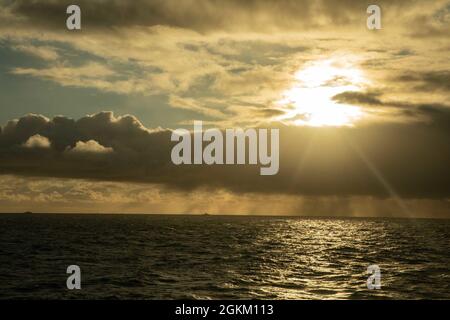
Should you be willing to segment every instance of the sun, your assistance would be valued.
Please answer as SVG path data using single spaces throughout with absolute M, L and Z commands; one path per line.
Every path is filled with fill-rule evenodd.
M 328 59 L 312 62 L 295 74 L 294 85 L 283 93 L 283 98 L 278 102 L 283 106 L 290 108 L 279 120 L 286 121 L 297 125 L 320 126 L 350 126 L 364 115 L 359 107 L 350 105 L 342 104 L 333 101 L 333 97 L 338 94 L 348 91 L 361 91 L 363 87 L 367 82 L 361 70 L 356 67 L 352 61 L 343 59 Z

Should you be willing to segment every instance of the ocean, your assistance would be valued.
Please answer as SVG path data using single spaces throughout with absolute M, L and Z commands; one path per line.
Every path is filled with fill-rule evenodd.
M 323 218 L 234 216 L 120 215 L 0 214 L 0 299 L 450 299 L 450 220 L 362 218 Z M 78 265 L 81 270 L 81 290 L 68 290 L 66 285 L 68 265 Z M 377 265 L 381 272 L 381 290 L 367 289 L 368 265 Z

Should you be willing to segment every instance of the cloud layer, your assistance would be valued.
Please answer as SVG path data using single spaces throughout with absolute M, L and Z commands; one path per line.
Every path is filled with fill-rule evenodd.
M 380 124 L 351 128 L 329 128 L 281 127 L 280 146 L 280 171 L 278 175 L 266 177 L 258 174 L 259 167 L 246 165 L 224 166 L 208 166 L 204 165 L 176 166 L 171 163 L 170 153 L 174 143 L 170 141 L 171 130 L 151 130 L 146 128 L 133 116 L 115 117 L 111 112 L 104 112 L 74 120 L 60 116 L 51 120 L 39 115 L 29 115 L 10 122 L 3 127 L 0 137 L 0 173 L 5 174 L 92 179 L 96 180 L 138 182 L 162 184 L 169 188 L 180 190 L 193 190 L 197 188 L 226 189 L 232 192 L 251 193 L 290 194 L 308 196 L 363 196 L 447 199 L 450 195 L 449 167 L 450 151 L 448 137 L 450 133 L 450 113 L 431 111 L 428 122 L 400 124 Z
M 160 25 L 206 32 L 217 30 L 249 30 L 256 31 L 297 30 L 301 28 L 314 29 L 323 27 L 338 26 L 345 26 L 358 23 L 365 20 L 365 16 L 357 13 L 365 13 L 369 4 L 358 0 L 349 0 L 341 1 L 338 5 L 335 1 L 329 0 L 310 1 L 306 0 L 249 0 L 245 1 L 233 0 L 187 0 L 183 1 L 173 0 L 138 0 L 130 2 L 115 0 L 106 2 L 101 0 L 81 0 L 76 2 L 82 9 L 87 28 L 101 27 L 106 28 L 144 26 L 153 26 Z M 70 2 L 63 0 L 45 0 L 35 1 L 19 0 L 11 3 L 7 8 L 12 14 L 29 19 L 32 23 L 54 28 L 65 21 L 61 13 L 65 11 Z M 400 12 L 407 17 L 415 15 L 421 17 L 443 6 L 446 1 L 436 1 L 430 2 L 403 0 L 395 1 L 379 0 L 376 4 L 381 6 L 386 17 L 386 21 L 398 21 Z M 444 21 L 448 18 L 445 10 L 440 10 L 439 21 Z M 416 20 L 416 24 L 422 22 Z
M 446 0 L 429 1 L 421 0 L 377 1 L 382 10 L 382 30 L 370 31 L 366 29 L 367 3 L 356 0 L 335 1 L 281 0 L 146 0 L 126 1 L 80 0 L 83 30 L 71 33 L 65 28 L 66 8 L 71 2 L 60 0 L 0 0 L 0 117 L 5 124 L 0 130 L 0 175 L 4 184 L 0 191 L 0 203 L 6 207 L 20 202 L 38 205 L 39 200 L 58 203 L 69 211 L 71 199 L 86 211 L 94 203 L 105 210 L 109 191 L 123 210 L 144 210 L 138 203 L 151 202 L 155 210 L 185 212 L 203 209 L 217 212 L 233 206 L 237 212 L 263 212 L 265 208 L 280 213 L 295 212 L 325 214 L 334 209 L 339 212 L 384 212 L 389 215 L 412 206 L 419 210 L 449 214 L 449 100 L 450 1 Z M 203 120 L 204 124 L 221 128 L 242 127 L 278 127 L 281 133 L 280 173 L 272 177 L 261 177 L 257 166 L 173 166 L 170 160 L 170 130 L 183 126 L 191 127 L 194 120 Z M 307 119 L 309 115 L 302 111 L 322 103 L 321 96 L 341 87 L 347 89 L 330 94 L 330 102 L 337 107 L 357 108 L 364 115 L 349 127 L 299 127 L 296 121 Z M 314 76 L 310 83 L 297 78 L 300 71 L 324 62 L 350 72 L 327 79 L 325 91 L 308 91 L 292 101 L 280 103 L 292 89 L 303 94 L 302 87 L 314 87 Z M 212 192 L 220 198 L 215 204 L 204 200 Z M 119 116 L 99 110 L 114 110 L 116 115 L 131 113 L 140 116 Z M 361 75 L 362 82 L 347 81 L 355 75 Z M 328 71 L 318 68 L 319 75 Z

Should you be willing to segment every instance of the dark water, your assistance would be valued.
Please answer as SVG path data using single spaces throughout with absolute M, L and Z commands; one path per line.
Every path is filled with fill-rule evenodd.
M 370 299 L 374 298 L 407 299 L 450 299 L 450 220 L 345 219 L 187 216 L 101 215 L 0 215 L 0 298 L 25 298 L 46 299 L 50 298 L 137 299 L 175 299 L 179 298 L 202 299 L 331 299 Z M 66 267 L 73 264 L 80 265 L 82 274 L 82 289 L 78 291 L 66 290 Z M 381 269 L 382 290 L 367 290 L 367 266 L 376 263 Z

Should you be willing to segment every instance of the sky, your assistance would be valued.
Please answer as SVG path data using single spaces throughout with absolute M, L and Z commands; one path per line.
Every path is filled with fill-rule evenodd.
M 70 31 L 66 29 L 66 9 L 73 1 L 47 0 L 23 1 L 0 0 L 0 212 L 124 213 L 255 214 L 324 216 L 378 216 L 450 218 L 450 26 L 450 4 L 448 0 L 346 1 L 268 0 L 144 0 L 128 1 L 80 0 L 82 29 Z M 276 176 L 259 176 L 259 167 L 246 165 L 224 166 L 217 165 L 175 166 L 170 160 L 172 131 L 178 128 L 192 129 L 196 119 L 214 128 L 275 128 L 280 130 L 280 169 Z M 369 30 L 366 25 L 367 7 L 372 4 L 381 7 L 382 30 Z

